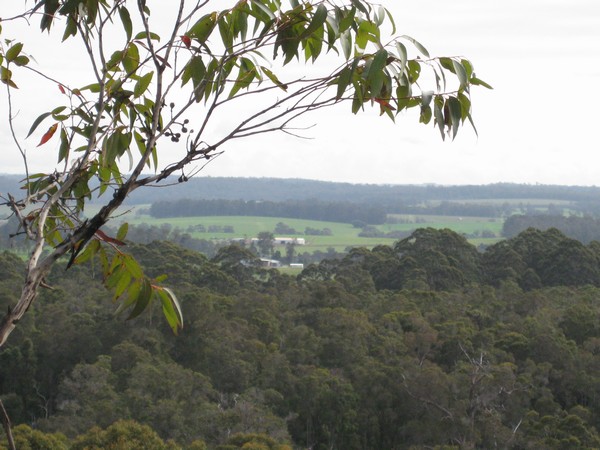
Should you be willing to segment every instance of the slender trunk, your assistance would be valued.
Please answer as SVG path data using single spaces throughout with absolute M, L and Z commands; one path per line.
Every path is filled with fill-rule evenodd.
M 7 437 L 8 445 L 8 450 L 17 450 L 15 445 L 11 427 L 11 422 L 2 402 L 0 398 L 0 411 L 2 423 Z
M 2 348 L 9 336 L 36 298 L 39 285 L 44 275 L 40 271 L 36 270 L 34 274 L 28 276 L 25 285 L 24 284 L 20 299 L 14 307 L 9 309 L 0 322 L 0 348 Z

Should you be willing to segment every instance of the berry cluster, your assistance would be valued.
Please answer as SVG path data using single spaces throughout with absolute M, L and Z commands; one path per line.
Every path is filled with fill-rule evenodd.
M 189 119 L 184 119 L 182 123 L 180 122 L 173 122 L 173 124 L 181 127 L 179 132 L 173 132 L 168 130 L 163 134 L 167 137 L 170 137 L 171 141 L 177 143 L 180 141 L 182 134 L 186 134 L 189 130 L 186 125 L 189 123 Z M 172 102 L 168 105 L 172 111 L 176 104 Z

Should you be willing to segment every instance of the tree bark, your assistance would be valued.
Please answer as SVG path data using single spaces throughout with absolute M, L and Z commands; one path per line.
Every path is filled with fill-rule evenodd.
M 2 423 L 7 437 L 8 445 L 9 450 L 16 450 L 14 439 L 12 434 L 11 423 L 10 419 L 0 398 L 0 411 Z
M 37 271 L 33 276 L 29 276 L 23 288 L 21 296 L 18 302 L 13 308 L 10 308 L 0 322 L 0 348 L 2 348 L 11 333 L 32 304 L 36 297 L 38 288 L 43 276 L 39 271 Z

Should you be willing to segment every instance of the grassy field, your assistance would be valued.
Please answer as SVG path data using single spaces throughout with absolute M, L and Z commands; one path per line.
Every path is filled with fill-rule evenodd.
M 385 231 L 400 230 L 410 230 L 419 227 L 448 228 L 460 233 L 468 234 L 472 234 L 477 231 L 481 232 L 486 230 L 499 235 L 502 229 L 503 220 L 498 218 L 480 217 L 465 217 L 447 216 L 425 215 L 389 215 L 393 219 L 402 220 L 407 223 L 391 224 L 385 224 L 377 227 Z
M 301 252 L 313 252 L 317 250 L 325 252 L 329 248 L 333 248 L 337 251 L 342 251 L 349 247 L 357 246 L 372 247 L 380 244 L 389 245 L 393 244 L 397 239 L 389 238 L 365 238 L 357 236 L 361 230 L 348 224 L 297 219 L 262 217 L 220 216 L 167 218 L 154 218 L 145 214 L 139 214 L 148 206 L 142 205 L 133 209 L 128 213 L 116 218 L 116 222 L 126 221 L 133 225 L 145 224 L 157 226 L 168 224 L 185 232 L 197 225 L 202 225 L 207 229 L 211 226 L 230 226 L 234 228 L 234 233 L 214 233 L 193 231 L 189 232 L 194 238 L 205 239 L 227 240 L 234 238 L 252 238 L 262 231 L 273 231 L 278 222 L 282 222 L 298 231 L 296 235 L 285 235 L 291 237 L 303 237 L 306 241 L 306 245 L 297 250 Z M 467 234 L 471 235 L 486 230 L 499 236 L 502 226 L 502 220 L 484 217 L 466 217 L 462 218 L 449 216 L 429 216 L 393 215 L 395 219 L 406 223 L 387 224 L 376 226 L 383 232 L 398 231 L 409 231 L 419 227 L 448 228 L 462 234 Z M 332 236 L 316 236 L 304 235 L 304 230 L 308 227 L 319 229 L 328 228 L 332 231 Z M 499 238 L 478 238 L 469 239 L 475 245 L 489 245 L 499 240 Z M 90 207 L 88 214 L 95 212 Z

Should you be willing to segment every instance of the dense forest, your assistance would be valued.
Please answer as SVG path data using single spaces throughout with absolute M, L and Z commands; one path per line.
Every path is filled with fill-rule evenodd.
M 182 199 L 177 200 L 153 202 L 149 211 L 151 216 L 160 218 L 171 217 L 218 216 L 253 216 L 295 218 L 323 221 L 350 223 L 354 221 L 359 221 L 371 224 L 383 224 L 386 219 L 386 210 L 379 206 L 342 201 L 334 202 L 324 202 L 316 199 L 296 200 L 290 200 L 283 202 L 262 201 L 250 200 L 229 200 Z
M 20 448 L 82 449 L 87 448 L 222 449 L 368 449 L 451 448 L 579 449 L 600 447 L 600 243 L 585 245 L 553 229 L 543 231 L 530 229 L 480 252 L 453 231 L 424 228 L 391 246 L 355 249 L 341 259 L 327 259 L 294 277 L 263 267 L 249 250 L 236 246 L 222 247 L 212 259 L 166 242 L 129 246 L 151 276 L 167 273 L 184 309 L 184 328 L 178 337 L 172 334 L 156 305 L 134 321 L 114 314 L 115 307 L 93 264 L 71 268 L 57 267 L 47 281 L 51 288 L 45 290 L 0 355 L 0 394 L 13 419 Z M 8 252 L 0 255 L 0 308 L 8 308 L 19 293 L 22 261 Z
M 581 217 L 577 216 L 573 216 L 537 214 L 531 215 L 514 215 L 507 218 L 504 223 L 502 233 L 504 237 L 513 237 L 520 233 L 528 228 L 536 228 L 542 230 L 553 228 L 558 229 L 569 237 L 585 243 L 593 241 L 600 241 L 600 219 L 588 216 Z

